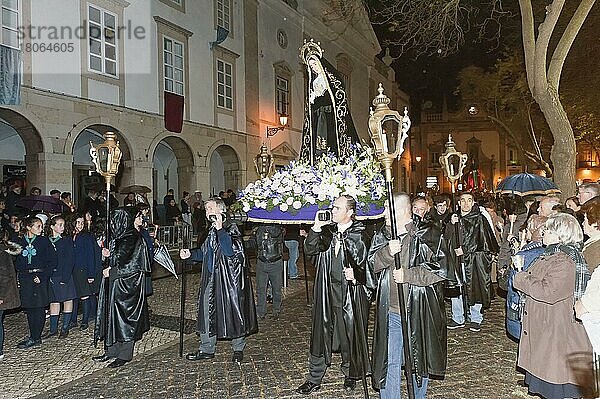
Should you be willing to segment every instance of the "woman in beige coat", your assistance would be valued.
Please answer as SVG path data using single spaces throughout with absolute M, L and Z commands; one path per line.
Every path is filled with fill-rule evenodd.
M 575 372 L 572 360 L 582 356 L 592 358 L 592 349 L 583 326 L 575 320 L 573 308 L 576 293 L 587 282 L 589 271 L 586 279 L 581 279 L 580 272 L 583 260 L 580 253 L 573 253 L 576 244 L 582 241 L 583 234 L 577 220 L 571 215 L 560 213 L 550 217 L 546 222 L 543 240 L 548 250 L 525 272 L 517 273 L 514 280 L 513 287 L 527 295 L 522 322 L 522 329 L 519 350 L 518 365 L 526 371 L 525 382 L 528 386 L 530 394 L 538 394 L 545 398 L 582 398 L 582 380 L 589 381 Z

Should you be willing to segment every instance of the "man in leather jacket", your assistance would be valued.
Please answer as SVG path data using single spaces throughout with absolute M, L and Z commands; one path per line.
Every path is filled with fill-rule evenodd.
M 373 367 L 372 381 L 375 388 L 380 390 L 380 398 L 397 398 L 401 396 L 401 366 L 403 362 L 403 340 L 397 284 L 407 283 L 404 293 L 409 328 L 411 361 L 416 398 L 425 398 L 429 376 L 443 377 L 446 369 L 447 351 L 446 319 L 444 301 L 444 286 L 447 276 L 447 245 L 441 232 L 433 222 L 422 219 L 421 215 L 425 215 L 428 209 L 421 209 L 426 201 L 420 197 L 415 200 L 412 210 L 419 212 L 412 215 L 410 198 L 405 192 L 394 195 L 396 221 L 398 236 L 397 240 L 391 240 L 391 221 L 389 211 L 386 212 L 386 223 L 373 239 L 368 258 L 369 267 L 373 268 L 378 277 L 372 363 Z M 395 254 L 399 254 L 401 268 L 395 269 Z
M 228 339 L 232 341 L 233 354 L 232 362 L 241 363 L 247 336 L 258 332 L 254 299 L 244 251 L 242 236 L 235 223 L 224 220 L 226 213 L 226 207 L 222 199 L 214 197 L 207 200 L 205 204 L 207 218 L 212 224 L 209 229 L 208 236 L 200 248 L 192 250 L 186 249 L 179 250 L 181 259 L 190 258 L 194 261 L 202 261 L 201 283 L 198 301 L 198 331 L 200 335 L 200 345 L 197 351 L 186 355 L 187 360 L 194 361 L 214 358 L 217 339 Z
M 271 283 L 273 298 L 273 318 L 278 320 L 281 309 L 283 277 L 283 261 L 284 229 L 279 225 L 259 225 L 254 233 L 257 260 L 256 269 L 257 299 L 257 314 L 260 319 L 264 319 L 267 313 L 266 304 L 266 294 L 268 282 Z
M 324 218 L 320 218 L 321 213 L 317 213 L 314 224 L 305 240 L 305 250 L 308 255 L 315 255 L 316 277 L 315 277 L 310 348 L 310 363 L 308 380 L 297 388 L 297 393 L 308 394 L 319 388 L 327 367 L 331 365 L 332 352 L 340 350 L 342 358 L 341 368 L 344 374 L 344 390 L 354 390 L 357 380 L 370 373 L 367 336 L 368 309 L 371 291 L 375 286 L 374 276 L 367 267 L 368 238 L 364 236 L 365 229 L 362 223 L 355 221 L 356 202 L 351 196 L 343 195 L 335 200 L 331 214 L 332 223 Z

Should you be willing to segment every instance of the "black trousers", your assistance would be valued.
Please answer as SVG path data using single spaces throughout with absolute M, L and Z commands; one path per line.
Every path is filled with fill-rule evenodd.
M 38 308 L 26 308 L 25 311 L 27 318 L 30 334 L 30 339 L 37 341 L 41 340 L 41 335 L 44 327 L 45 321 L 45 308 L 42 307 Z
M 332 306 L 332 312 L 333 334 L 336 336 L 330 338 L 335 342 L 339 342 L 341 355 L 342 358 L 341 369 L 345 377 L 349 377 L 350 359 L 350 345 L 343 317 L 343 307 Z M 320 384 L 325 374 L 327 367 L 324 356 L 319 357 L 311 355 L 310 357 L 309 376 L 309 381 L 316 384 Z

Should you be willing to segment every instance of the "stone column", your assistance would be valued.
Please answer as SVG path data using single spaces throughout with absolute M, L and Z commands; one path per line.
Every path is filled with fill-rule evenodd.
M 48 195 L 49 191 L 53 189 L 57 189 L 61 191 L 73 191 L 73 156 L 71 155 L 48 153 L 38 153 L 34 154 L 26 154 L 25 160 L 27 171 L 27 183 L 28 187 L 36 186 L 41 188 L 43 195 Z

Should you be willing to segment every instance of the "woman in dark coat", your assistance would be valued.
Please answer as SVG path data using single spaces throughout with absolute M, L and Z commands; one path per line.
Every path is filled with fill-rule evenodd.
M 96 361 L 102 362 L 115 358 L 107 367 L 113 368 L 120 367 L 132 359 L 135 341 L 140 340 L 145 332 L 150 330 L 145 281 L 146 274 L 150 272 L 150 257 L 147 245 L 140 231 L 143 222 L 141 213 L 134 207 L 124 207 L 112 210 L 110 224 L 111 234 L 109 248 L 103 250 L 103 255 L 110 258 L 109 267 L 103 270 L 104 278 L 101 287 L 101 293 L 96 320 L 95 341 L 104 341 L 105 353 L 92 359 Z M 108 294 L 104 296 L 106 284 L 108 284 Z
M 181 210 L 178 208 L 174 199 L 171 199 L 167 205 L 166 204 L 165 213 L 166 225 L 174 225 L 177 221 L 181 220 L 182 216 Z
M 13 260 L 13 256 L 18 256 L 21 252 L 21 247 L 8 241 L 9 231 L 0 228 L 0 361 L 4 358 L 3 348 L 4 340 L 4 324 L 3 326 L 4 311 L 16 308 L 20 306 L 20 299 L 17 285 L 16 276 Z
M 56 263 L 56 255 L 50 241 L 42 235 L 42 221 L 36 217 L 30 217 L 24 221 L 25 233 L 17 242 L 23 249 L 20 255 L 16 257 L 15 266 L 18 273 L 18 278 L 20 289 L 21 305 L 27 315 L 30 334 L 28 338 L 18 344 L 18 348 L 25 349 L 42 344 L 41 336 L 45 320 L 45 308 L 48 304 L 48 278 Z
M 68 327 L 71 319 L 73 308 L 73 301 L 77 296 L 73 279 L 74 257 L 74 250 L 73 241 L 68 237 L 63 237 L 65 226 L 65 221 L 63 217 L 59 215 L 54 217 L 49 220 L 46 226 L 47 236 L 52 244 L 55 251 L 57 260 L 56 265 L 51 272 L 49 280 L 50 322 L 50 328 L 44 339 L 58 334 L 58 323 L 61 305 L 63 303 L 63 322 L 59 338 L 66 338 L 68 335 Z
M 84 330 L 88 328 L 89 319 L 96 305 L 91 301 L 95 301 L 94 293 L 98 291 L 96 281 L 98 275 L 101 268 L 101 258 L 95 238 L 86 228 L 86 224 L 83 215 L 74 214 L 70 224 L 72 231 L 72 237 L 74 248 L 74 255 L 75 263 L 73 271 L 73 275 L 77 296 L 80 300 L 79 303 L 83 310 L 83 316 L 81 322 L 80 329 Z M 77 309 L 74 307 L 71 323 L 77 324 Z

